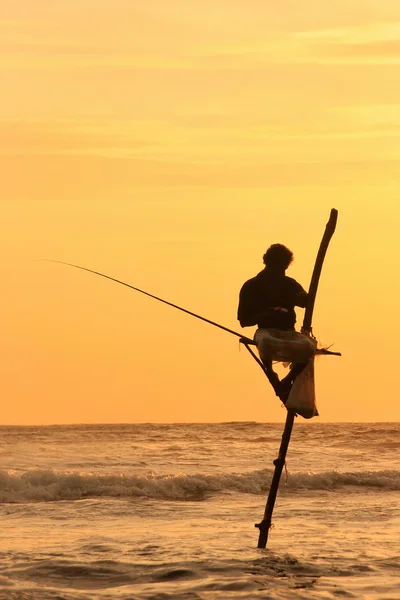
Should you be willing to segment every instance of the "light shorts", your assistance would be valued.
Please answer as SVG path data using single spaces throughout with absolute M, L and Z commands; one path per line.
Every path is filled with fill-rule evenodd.
M 292 363 L 307 363 L 311 357 L 315 355 L 316 347 L 314 341 L 305 335 L 294 330 L 281 330 L 269 328 L 260 328 L 255 332 L 254 339 L 257 346 L 260 357 L 263 362 L 278 361 Z

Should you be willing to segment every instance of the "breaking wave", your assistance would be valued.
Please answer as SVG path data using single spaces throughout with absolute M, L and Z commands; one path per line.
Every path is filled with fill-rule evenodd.
M 264 494 L 268 490 L 272 475 L 272 470 L 259 470 L 251 472 L 212 475 L 196 474 L 132 476 L 70 473 L 66 474 L 58 473 L 51 470 L 32 470 L 19 474 L 0 470 L 0 502 L 7 503 L 73 500 L 92 498 L 123 498 L 136 497 L 173 500 L 201 500 L 211 494 L 222 492 L 234 492 L 254 494 Z M 289 473 L 287 485 L 283 485 L 286 479 L 283 474 L 281 489 L 298 491 L 307 490 L 333 490 L 345 487 L 380 488 L 388 490 L 400 490 L 400 470 L 385 471 L 345 472 L 329 471 L 318 473 Z

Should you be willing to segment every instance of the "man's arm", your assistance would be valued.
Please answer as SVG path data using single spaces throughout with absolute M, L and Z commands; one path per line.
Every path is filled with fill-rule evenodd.
M 308 299 L 308 295 L 307 293 L 297 281 L 293 280 L 294 284 L 294 305 L 300 307 L 305 308 L 307 304 Z
M 303 289 L 302 291 L 296 294 L 295 301 L 295 306 L 301 307 L 304 308 L 307 306 L 308 296 L 307 291 L 306 293 Z
M 254 284 L 252 280 L 248 280 L 242 287 L 240 291 L 239 298 L 239 303 L 238 308 L 237 317 L 240 323 L 241 327 L 246 327 L 253 326 L 257 324 L 258 310 L 255 305 L 254 296 Z
M 238 319 L 240 323 L 241 327 L 246 327 L 258 325 L 257 324 L 277 309 L 272 308 L 268 308 L 264 310 L 256 313 L 243 314 L 239 316 L 238 312 Z M 280 309 L 286 312 L 286 309 Z
M 276 307 L 271 307 L 261 308 L 259 300 L 257 295 L 259 290 L 255 288 L 254 280 L 250 280 L 245 283 L 240 291 L 239 298 L 238 314 L 237 317 L 240 323 L 241 327 L 248 327 L 256 325 L 277 309 Z

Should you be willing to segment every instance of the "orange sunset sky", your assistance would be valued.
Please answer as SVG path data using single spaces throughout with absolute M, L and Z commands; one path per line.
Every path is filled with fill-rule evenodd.
M 36 261 L 43 258 L 73 262 L 105 272 L 240 331 L 236 318 L 238 292 L 243 282 L 262 269 L 262 255 L 271 243 L 283 242 L 295 252 L 295 261 L 288 272 L 307 288 L 319 243 L 332 206 L 339 210 L 338 227 L 326 257 L 314 314 L 314 331 L 320 341 L 343 353 L 343 358 L 323 357 L 316 361 L 316 384 L 320 421 L 400 421 L 400 402 L 397 378 L 399 348 L 400 192 L 400 4 L 398 0 L 302 0 L 34 0 L 0 3 L 0 63 L 2 86 L 0 113 L 2 203 L 0 380 L 2 391 L 1 424 L 210 421 L 284 421 L 285 413 L 261 371 L 233 336 L 104 279 L 60 265 Z

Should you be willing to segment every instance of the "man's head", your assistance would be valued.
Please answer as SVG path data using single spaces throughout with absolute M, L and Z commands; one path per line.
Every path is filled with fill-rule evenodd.
M 276 271 L 285 271 L 289 266 L 293 260 L 293 254 L 288 248 L 281 244 L 273 244 L 267 250 L 263 257 L 263 261 L 267 268 Z

